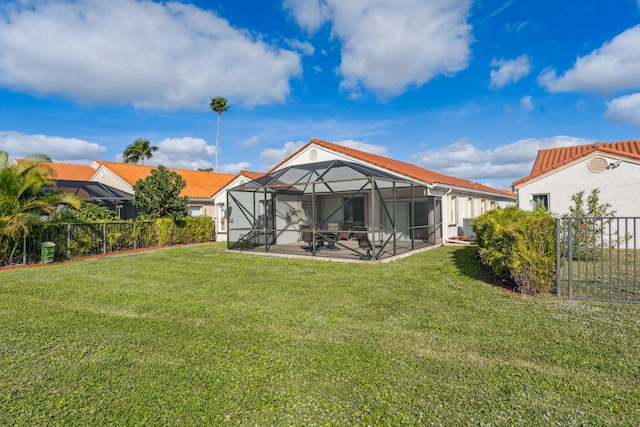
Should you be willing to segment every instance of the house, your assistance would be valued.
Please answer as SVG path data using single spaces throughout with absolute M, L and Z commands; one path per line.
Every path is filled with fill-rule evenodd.
M 133 192 L 126 192 L 98 182 L 90 181 L 95 173 L 94 169 L 87 165 L 52 162 L 41 163 L 51 169 L 53 173 L 52 177 L 55 181 L 57 189 L 66 192 L 82 196 L 86 202 L 92 203 L 102 207 L 106 207 L 117 213 L 120 218 L 125 219 L 135 218 L 136 214 L 136 210 L 132 203 L 133 197 Z
M 324 141 L 313 139 L 262 177 L 229 190 L 228 194 L 229 224 L 229 247 L 233 249 L 264 245 L 266 251 L 275 245 L 295 245 L 304 235 L 301 231 L 308 226 L 316 227 L 312 233 L 314 241 L 316 233 L 327 235 L 326 230 L 339 224 L 352 228 L 352 237 L 366 234 L 369 239 L 377 243 L 367 251 L 373 253 L 373 258 L 414 250 L 418 247 L 440 244 L 451 238 L 467 234 L 470 221 L 490 209 L 515 204 L 515 193 L 495 189 L 478 183 L 445 175 L 411 164 Z M 331 244 L 337 243 L 347 249 L 354 249 L 333 238 Z
M 640 200 L 640 140 L 630 140 L 618 142 L 598 143 L 567 147 L 540 150 L 529 175 L 512 183 L 518 197 L 518 207 L 527 210 L 533 210 L 540 206 L 557 215 L 567 214 L 573 204 L 571 196 L 581 191 L 585 191 L 585 198 L 595 187 L 600 190 L 600 201 L 611 204 L 618 217 L 631 217 L 640 215 L 638 200 Z
M 214 206 L 216 206 L 216 215 L 214 216 L 216 223 L 216 241 L 227 241 L 227 227 L 228 217 L 227 202 L 227 193 L 230 189 L 256 179 L 264 175 L 264 173 L 241 170 L 230 182 L 216 192 L 212 197 Z
M 226 200 L 226 191 L 233 186 L 242 184 L 255 178 L 262 174 L 254 172 L 244 171 L 236 175 L 183 169 L 166 168 L 170 171 L 178 173 L 186 182 L 185 188 L 181 191 L 180 196 L 189 196 L 188 204 L 191 216 L 207 215 L 214 219 L 216 226 L 216 240 L 223 242 L 226 238 L 225 206 Z M 123 191 L 133 194 L 133 187 L 138 180 L 148 177 L 156 167 L 107 161 L 94 161 L 91 166 L 94 173 L 90 180 L 102 183 Z

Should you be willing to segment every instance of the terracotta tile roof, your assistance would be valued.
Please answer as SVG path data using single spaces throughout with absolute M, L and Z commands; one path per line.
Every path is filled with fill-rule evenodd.
M 53 171 L 53 176 L 49 178 L 60 180 L 72 180 L 89 181 L 95 173 L 95 170 L 89 166 L 76 164 L 49 162 L 42 162 L 41 164 L 48 167 Z M 19 163 L 24 159 L 15 159 L 15 162 Z
M 449 176 L 420 167 L 416 165 L 365 152 L 357 150 L 340 145 L 316 139 L 312 140 L 291 156 L 270 171 L 276 170 L 283 164 L 298 153 L 302 151 L 312 144 L 329 149 L 386 169 L 393 172 L 430 184 L 441 184 L 458 187 L 515 197 L 515 193 L 495 189 L 485 185 L 467 180 Z
M 171 168 L 166 168 L 170 171 L 178 173 L 186 182 L 186 187 L 181 191 L 180 195 L 203 199 L 210 198 L 221 189 L 231 182 L 238 175 Z M 107 168 L 117 175 L 122 179 L 132 186 L 139 180 L 149 176 L 156 166 L 146 166 L 116 162 L 96 161 L 96 163 Z
M 628 140 L 624 141 L 603 143 L 596 143 L 567 147 L 539 150 L 530 175 L 512 183 L 513 187 L 543 174 L 593 153 L 597 151 L 604 153 L 631 158 L 635 160 L 640 160 L 640 140 Z
M 242 175 L 252 180 L 254 180 L 263 176 L 264 176 L 264 173 L 260 172 L 256 172 L 243 170 L 238 174 L 238 176 Z

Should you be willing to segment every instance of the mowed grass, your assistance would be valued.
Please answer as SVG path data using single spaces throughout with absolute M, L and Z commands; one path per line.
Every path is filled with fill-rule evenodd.
M 472 247 L 443 247 L 384 264 L 352 264 L 226 253 L 224 244 L 212 243 L 0 272 L 0 425 L 9 425 L 453 425 L 640 425 L 640 309 L 637 305 L 563 301 L 552 297 L 511 296 L 479 279 L 479 270 Z

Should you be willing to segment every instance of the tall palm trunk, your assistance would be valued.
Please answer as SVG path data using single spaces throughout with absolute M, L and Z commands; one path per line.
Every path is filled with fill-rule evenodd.
M 218 112 L 217 125 L 216 146 L 215 167 L 215 171 L 217 174 L 218 170 L 218 160 L 219 142 L 220 130 L 221 116 L 221 112 Z

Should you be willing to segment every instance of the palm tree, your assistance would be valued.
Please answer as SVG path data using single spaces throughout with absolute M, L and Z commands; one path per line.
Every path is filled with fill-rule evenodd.
M 134 141 L 135 142 L 126 148 L 123 154 L 125 163 L 138 163 L 140 160 L 144 166 L 144 159 L 153 157 L 153 152 L 158 150 L 158 146 L 151 146 L 150 140 L 139 138 Z
M 62 204 L 69 205 L 79 209 L 83 198 L 72 194 L 57 191 L 49 192 L 42 192 L 43 185 L 53 185 L 53 170 L 41 162 L 51 161 L 48 157 L 40 155 L 29 156 L 18 163 L 9 162 L 8 155 L 5 151 L 0 151 L 0 265 L 8 262 L 12 259 L 20 241 L 21 237 L 28 235 L 34 227 L 44 221 L 43 215 L 55 216 L 57 207 Z
M 227 100 L 223 97 L 219 97 L 215 98 L 212 98 L 210 102 L 209 106 L 213 111 L 217 113 L 218 117 L 217 124 L 216 149 L 215 172 L 218 172 L 218 150 L 220 131 L 220 122 L 222 113 L 228 111 L 229 107 L 227 105 Z

